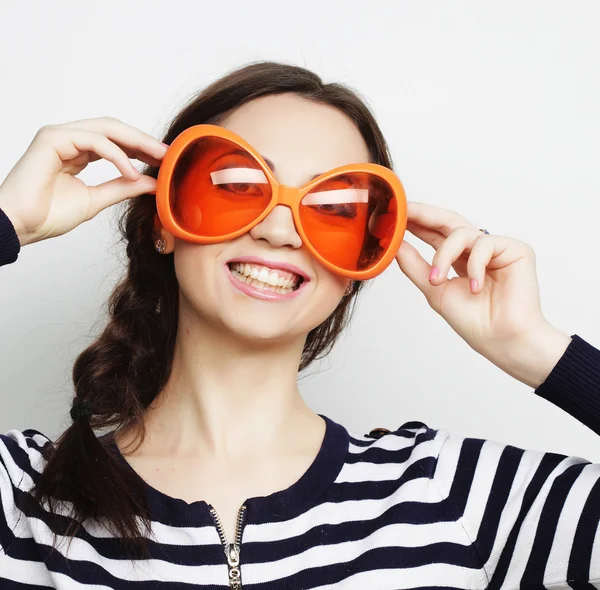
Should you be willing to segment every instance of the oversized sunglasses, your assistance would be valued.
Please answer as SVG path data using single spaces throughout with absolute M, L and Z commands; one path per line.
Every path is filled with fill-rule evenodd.
M 195 243 L 208 244 L 231 240 L 249 231 L 267 217 L 278 204 L 290 207 L 297 231 L 307 249 L 326 268 L 345 277 L 360 280 L 372 278 L 385 270 L 398 251 L 406 229 L 407 217 L 406 197 L 400 180 L 390 169 L 374 163 L 361 163 L 342 166 L 321 174 L 303 186 L 298 188 L 280 184 L 263 158 L 251 145 L 231 131 L 218 126 L 204 124 L 190 127 L 176 137 L 165 154 L 158 173 L 156 195 L 158 215 L 165 229 L 177 238 Z

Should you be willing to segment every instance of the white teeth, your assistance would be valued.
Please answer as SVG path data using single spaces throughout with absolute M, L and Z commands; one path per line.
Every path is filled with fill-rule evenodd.
M 294 290 L 291 285 L 294 282 L 290 280 L 286 281 L 283 286 L 274 285 L 257 280 L 243 274 L 240 271 L 233 268 L 231 271 L 234 276 L 240 281 L 259 289 L 266 291 L 272 291 L 281 294 L 285 294 L 290 293 Z M 289 285 L 285 286 L 287 282 Z
M 300 279 L 296 274 L 289 278 L 287 273 L 280 275 L 278 271 L 268 269 L 259 265 L 252 265 L 241 262 L 235 262 L 230 264 L 230 268 L 233 275 L 240 281 L 257 288 L 282 294 L 286 294 L 292 292 Z

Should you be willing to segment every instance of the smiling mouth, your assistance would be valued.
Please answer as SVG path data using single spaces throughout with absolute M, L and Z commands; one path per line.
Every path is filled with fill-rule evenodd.
M 238 280 L 260 290 L 281 294 L 287 294 L 297 290 L 305 279 L 301 275 L 287 271 L 271 269 L 265 266 L 254 263 L 249 264 L 247 263 L 231 261 L 227 265 L 232 275 Z

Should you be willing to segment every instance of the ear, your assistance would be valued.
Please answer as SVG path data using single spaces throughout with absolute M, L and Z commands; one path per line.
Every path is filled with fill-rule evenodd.
M 159 217 L 157 212 L 154 217 L 153 242 L 162 237 L 166 243 L 166 247 L 163 253 L 164 254 L 172 253 L 174 249 L 175 241 L 174 236 L 170 233 L 163 227 Z

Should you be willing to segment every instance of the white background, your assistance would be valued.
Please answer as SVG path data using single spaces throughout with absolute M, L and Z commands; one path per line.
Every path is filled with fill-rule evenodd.
M 304 65 L 328 80 L 347 83 L 363 94 L 373 108 L 390 143 L 396 168 L 409 198 L 456 210 L 480 227 L 527 241 L 536 249 L 544 313 L 553 324 L 600 347 L 598 243 L 600 127 L 600 3 L 593 1 L 420 2 L 412 1 L 195 2 L 191 1 L 4 2 L 0 8 L 0 179 L 4 178 L 42 125 L 104 115 L 117 117 L 159 137 L 181 105 L 196 91 L 228 71 L 255 60 L 268 59 Z M 365 294 L 348 335 L 324 364 L 300 383 L 310 406 L 360 433 L 381 425 L 394 430 L 408 420 L 419 420 L 457 435 L 494 439 L 526 448 L 576 455 L 600 462 L 600 441 L 595 434 L 472 351 L 427 304 L 423 296 L 393 264 Z M 102 326 L 105 300 L 123 268 L 111 209 L 67 235 L 23 248 L 16 264 L 0 269 L 0 430 L 36 428 L 53 438 L 67 425 L 72 391 L 70 376 L 73 360 Z M 114 165 L 99 161 L 81 174 L 90 185 L 118 176 Z M 411 235 L 407 238 L 431 261 L 432 250 Z

